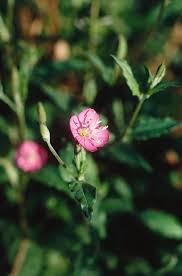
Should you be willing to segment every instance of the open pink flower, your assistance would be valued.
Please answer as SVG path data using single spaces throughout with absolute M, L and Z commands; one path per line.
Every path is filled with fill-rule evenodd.
M 46 164 L 48 157 L 47 151 L 40 145 L 32 141 L 26 141 L 22 143 L 17 150 L 15 159 L 17 167 L 21 169 L 23 171 L 28 173 L 32 173 L 37 171 L 39 170 Z
M 70 120 L 70 128 L 74 138 L 76 139 L 79 144 L 87 150 L 91 152 L 95 152 L 96 151 L 101 147 L 108 143 L 109 139 L 109 131 L 107 130 L 107 126 L 102 126 L 101 123 L 99 115 L 98 115 L 94 109 L 88 108 L 82 112 L 76 116 L 76 115 L 71 117 Z

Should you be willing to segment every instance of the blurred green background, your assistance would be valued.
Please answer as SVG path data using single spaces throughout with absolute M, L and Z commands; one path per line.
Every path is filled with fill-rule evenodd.
M 0 100 L 0 179 L 0 275 L 21 276 L 106 276 L 112 275 L 123 276 L 161 275 L 182 276 L 182 128 L 178 126 L 167 135 L 142 140 L 140 135 L 129 144 L 117 144 L 138 100 L 132 96 L 120 69 L 115 63 L 111 55 L 127 59 L 142 87 L 145 85 L 144 63 L 154 74 L 160 64 L 164 62 L 167 67 L 166 80 L 181 80 L 182 64 L 182 0 L 111 0 L 0 0 L 0 77 L 1 83 Z M 36 109 L 38 101 L 42 101 L 45 107 L 53 144 L 64 160 L 71 164 L 74 157 L 74 143 L 69 128 L 69 119 L 72 114 L 81 111 L 84 107 L 91 106 L 101 114 L 111 133 L 110 145 L 95 154 L 87 153 L 86 181 L 97 188 L 97 196 L 91 222 L 85 219 L 78 204 L 71 198 L 68 190 L 67 177 L 50 154 L 48 164 L 39 172 L 29 175 L 28 184 L 24 193 L 24 199 L 28 224 L 28 233 L 25 239 L 22 235 L 16 188 L 20 180 L 20 173 L 15 165 L 14 158 L 19 139 L 19 126 L 15 115 L 5 103 L 4 94 L 11 98 L 15 89 L 22 94 L 27 128 L 26 138 L 37 141 L 46 147 L 40 135 Z M 170 117 L 179 122 L 182 118 L 181 88 L 175 87 L 155 95 L 145 103 L 141 112 L 141 119 Z M 19 79 L 19 86 L 14 85 L 11 76 L 14 67 Z

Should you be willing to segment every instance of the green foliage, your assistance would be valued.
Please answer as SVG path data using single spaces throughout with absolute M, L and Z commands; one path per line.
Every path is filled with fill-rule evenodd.
M 49 97 L 58 108 L 65 112 L 66 112 L 70 109 L 72 102 L 70 95 L 66 94 L 60 93 L 60 91 L 56 89 L 51 87 L 51 86 L 44 84 L 41 86 L 42 91 Z
M 32 73 L 34 67 L 40 57 L 40 54 L 36 48 L 37 47 L 31 47 L 27 45 L 22 45 L 22 49 L 23 55 L 20 62 L 20 78 L 21 94 L 24 101 L 25 101 L 28 95 L 28 89 L 29 83 Z
M 83 87 L 83 96 L 84 94 L 86 104 L 91 105 L 94 103 L 95 98 L 97 95 L 97 86 L 96 82 L 94 78 L 89 78 L 91 79 L 86 80 Z
M 29 247 L 24 249 L 28 251 L 26 252 L 25 253 L 25 259 L 23 263 L 23 265 L 19 274 L 21 276 L 29 275 L 32 276 L 36 276 L 40 275 L 44 264 L 43 255 L 43 251 L 41 247 L 40 247 L 36 244 L 32 242 L 27 242 L 29 243 L 25 246 Z
M 150 266 L 148 262 L 141 258 L 137 258 L 134 260 L 126 266 L 125 271 L 127 275 L 148 275 L 152 274 L 152 271 Z
M 123 104 L 121 100 L 114 100 L 112 103 L 112 109 L 114 117 L 114 121 L 119 131 L 122 131 L 122 129 L 124 126 L 124 109 Z
M 103 152 L 103 156 L 108 156 L 106 157 L 113 161 L 114 161 L 131 166 L 133 168 L 138 168 L 143 169 L 149 172 L 151 171 L 151 167 L 147 161 L 145 160 L 141 154 L 137 152 L 137 150 L 133 147 L 125 145 L 120 146 L 120 145 L 118 146 L 113 146 L 109 149 L 106 149 L 104 153 Z
M 151 83 L 150 87 L 151 89 L 155 87 L 155 86 L 159 84 L 165 75 L 166 71 L 166 66 L 163 64 L 161 64 L 158 68 L 155 75 L 152 80 Z
M 181 86 L 181 42 L 180 37 L 182 25 L 180 21 L 182 4 L 179 0 L 168 1 L 120 0 L 113 1 L 85 0 L 60 1 L 16 0 L 1 0 L 0 5 L 0 153 L 0 237 L 0 275 L 11 275 L 14 267 L 19 271 L 18 276 L 83 276 L 120 275 L 127 276 L 158 275 L 175 276 L 182 275 L 182 230 L 181 215 L 182 175 L 181 156 L 182 150 L 181 127 L 181 92 L 176 88 Z M 72 115 L 80 112 L 86 107 L 94 108 L 100 115 L 101 122 L 109 127 L 110 137 L 109 143 L 94 153 L 86 152 L 78 146 L 70 131 L 69 120 Z M 33 173 L 26 173 L 16 166 L 16 151 L 20 144 L 27 140 L 32 140 L 42 145 L 49 153 L 49 160 L 41 170 Z M 37 103 L 42 101 L 46 112 L 39 106 L 39 119 L 37 115 Z M 30 163 L 36 159 L 33 153 L 28 159 Z M 41 124 L 41 137 L 39 128 Z M 42 138 L 48 143 L 43 143 Z
M 178 219 L 173 215 L 159 210 L 155 210 L 150 209 L 143 211 L 140 215 L 140 217 L 142 221 L 148 228 L 166 238 L 180 240 L 182 239 L 182 225 Z
M 166 82 L 162 82 L 158 84 L 158 85 L 151 89 L 150 93 L 151 95 L 156 93 L 170 89 L 177 87 L 181 87 L 182 86 L 182 82 L 180 81 L 164 81 Z
M 129 201 L 124 200 L 117 198 L 108 198 L 110 199 L 106 199 L 103 201 L 102 208 L 104 211 L 105 212 L 110 215 L 117 213 L 121 214 L 123 212 L 131 212 L 133 210 L 133 206 L 131 202 Z
M 140 88 L 138 83 L 133 74 L 132 70 L 130 66 L 127 62 L 126 60 L 122 60 L 117 58 L 114 56 L 112 56 L 117 64 L 119 65 L 123 72 L 123 75 L 125 78 L 129 88 L 130 88 L 131 91 L 133 96 L 137 96 L 140 99 L 142 95 L 142 91 L 140 91 Z
M 50 62 L 46 63 L 41 66 L 38 66 L 33 70 L 31 78 L 31 81 L 34 83 L 44 82 L 46 80 L 51 80 L 52 77 L 56 78 L 60 76 L 62 74 L 64 74 L 71 71 L 77 72 L 84 71 L 88 66 L 87 62 L 83 61 L 85 60 L 77 59 L 71 59 L 69 60 L 68 60 L 60 62 Z
M 85 215 L 86 218 L 91 219 L 92 212 L 93 210 L 93 206 L 96 199 L 96 188 L 93 186 L 89 184 L 81 182 L 72 182 L 74 183 L 70 183 L 69 186 L 71 192 L 75 200 L 79 203 L 84 215 Z
M 132 192 L 131 188 L 125 180 L 121 178 L 116 178 L 114 182 L 114 186 L 116 191 L 117 191 L 117 193 L 125 199 L 132 200 L 133 195 Z
M 32 179 L 33 179 L 39 182 L 40 183 L 45 185 L 51 188 L 58 189 L 56 190 L 63 191 L 68 191 L 68 187 L 66 183 L 62 180 L 60 175 L 59 174 L 58 168 L 57 168 L 53 166 L 49 165 L 50 166 L 47 166 L 40 171 L 32 175 Z
M 88 59 L 90 62 L 98 72 L 104 81 L 110 85 L 113 83 L 113 71 L 110 67 L 106 66 L 98 56 L 94 55 L 89 53 L 88 55 Z
M 153 138 L 158 138 L 169 133 L 173 128 L 181 125 L 181 123 L 174 120 L 170 118 L 165 118 L 163 119 L 150 117 L 146 117 L 141 119 L 140 120 L 136 126 L 133 131 L 133 137 L 138 140 L 147 140 Z

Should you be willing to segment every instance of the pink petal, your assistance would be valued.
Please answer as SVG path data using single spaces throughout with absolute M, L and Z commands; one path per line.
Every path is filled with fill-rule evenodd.
M 46 164 L 48 157 L 47 151 L 40 145 L 32 141 L 24 141 L 19 147 L 16 152 L 16 156 L 15 158 L 17 167 L 24 171 L 25 172 L 30 173 L 35 172 L 39 170 Z
M 70 119 L 70 126 L 71 130 L 74 129 L 79 129 L 77 128 L 81 127 L 81 125 L 78 119 L 78 117 L 74 115 L 74 117 L 73 115 Z
M 94 146 L 98 147 L 102 147 L 106 144 L 108 143 L 109 139 L 109 131 L 106 129 L 104 128 L 103 130 L 103 127 L 101 127 L 93 134 L 92 134 L 91 138 L 92 142 L 94 145 Z
M 76 139 L 80 145 L 88 151 L 93 152 L 95 152 L 97 149 L 97 147 L 93 145 L 92 141 L 88 138 L 84 138 L 80 136 L 79 135 Z
M 88 151 L 93 152 L 97 151 L 98 150 L 97 146 L 96 146 L 93 144 L 91 139 L 85 139 L 83 147 Z
M 95 110 L 90 108 L 87 108 L 78 115 L 79 120 L 82 124 L 84 126 L 88 126 L 89 128 L 93 128 L 99 120 L 100 117 L 99 116 Z

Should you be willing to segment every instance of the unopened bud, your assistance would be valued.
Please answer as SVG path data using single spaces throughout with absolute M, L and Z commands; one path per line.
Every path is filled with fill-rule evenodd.
M 43 105 L 40 101 L 38 104 L 38 115 L 40 124 L 46 124 L 46 113 Z
M 46 143 L 50 143 L 50 134 L 49 130 L 45 124 L 40 124 L 40 132 L 43 139 Z

